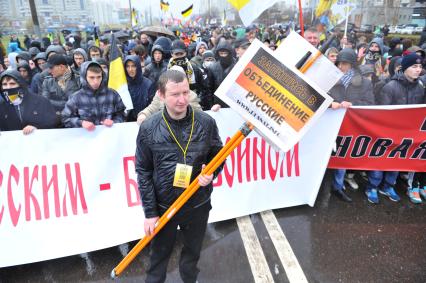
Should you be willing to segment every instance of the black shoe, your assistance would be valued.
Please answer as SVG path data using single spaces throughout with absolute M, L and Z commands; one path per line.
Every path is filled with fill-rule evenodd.
M 352 199 L 343 191 L 345 190 L 332 190 L 332 193 L 337 196 L 337 197 L 343 201 L 348 202 L 352 202 Z

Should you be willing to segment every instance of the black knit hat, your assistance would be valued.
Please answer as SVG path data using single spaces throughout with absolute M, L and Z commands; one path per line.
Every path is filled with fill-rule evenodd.
M 350 48 L 344 48 L 338 53 L 336 62 L 338 63 L 341 62 L 346 62 L 351 63 L 354 67 L 356 64 L 357 60 L 357 56 L 354 50 Z
M 405 70 L 412 66 L 416 64 L 420 64 L 422 63 L 422 59 L 421 56 L 420 56 L 415 53 L 411 53 L 403 57 L 401 64 L 401 68 L 402 72 L 405 72 Z

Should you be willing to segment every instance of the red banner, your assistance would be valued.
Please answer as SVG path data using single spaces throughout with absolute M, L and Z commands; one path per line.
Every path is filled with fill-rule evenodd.
M 330 168 L 374 170 L 395 171 L 413 171 L 422 172 L 426 171 L 426 107 L 422 105 L 423 107 L 383 109 L 348 109 L 336 140 L 336 145 L 328 166 Z

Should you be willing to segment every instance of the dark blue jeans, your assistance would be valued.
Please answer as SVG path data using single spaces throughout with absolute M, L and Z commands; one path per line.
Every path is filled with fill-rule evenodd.
M 333 190 L 343 190 L 344 182 L 344 178 L 346 173 L 346 169 L 335 169 L 333 175 Z
M 195 283 L 199 272 L 197 265 L 199 259 L 208 219 L 211 206 L 210 202 L 193 209 L 187 209 L 183 211 L 179 211 L 162 229 L 153 239 L 151 243 L 150 266 L 147 271 L 146 283 L 151 283 L 164 282 L 167 274 L 167 266 L 176 241 L 177 231 L 179 225 L 183 238 L 183 248 L 180 256 L 179 267 L 180 275 L 184 283 Z
M 368 189 L 378 189 L 381 184 L 384 189 L 391 187 L 394 187 L 399 173 L 398 171 L 368 171 Z

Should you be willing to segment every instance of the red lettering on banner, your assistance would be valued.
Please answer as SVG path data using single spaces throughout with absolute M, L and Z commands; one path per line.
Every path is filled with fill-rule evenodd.
M 268 170 L 269 177 L 273 180 L 275 180 L 279 171 L 281 178 L 294 176 L 296 177 L 300 176 L 299 149 L 298 144 L 290 151 L 284 154 L 276 151 L 270 146 L 266 147 L 266 140 L 256 137 L 252 139 L 248 137 L 245 142 L 238 146 L 236 153 L 232 152 L 228 158 L 223 170 L 218 176 L 213 185 L 215 187 L 221 186 L 224 179 L 228 186 L 232 188 L 234 180 L 234 177 L 236 177 L 239 183 L 255 181 L 259 179 L 258 173 L 259 171 L 258 164 L 260 164 L 260 179 L 264 180 L 267 174 L 266 170 Z M 237 167 L 237 177 L 235 174 L 235 167 Z M 266 168 L 266 162 L 268 162 L 268 166 Z M 232 172 L 228 169 L 232 167 Z M 228 137 L 227 142 L 230 141 Z M 243 174 L 245 171 L 246 175 Z
M 35 196 L 32 192 L 34 180 L 38 180 L 38 166 L 35 166 L 33 170 L 30 179 L 30 171 L 29 167 L 24 167 L 24 192 L 25 214 L 25 219 L 28 221 L 32 220 L 31 219 L 31 204 L 32 202 L 34 208 L 35 214 L 35 219 L 40 221 L 41 217 L 41 213 L 39 204 L 36 197 Z
M 250 143 L 251 139 L 245 139 L 245 146 L 243 151 L 241 143 L 237 148 L 237 159 L 238 161 L 237 166 L 237 170 L 238 182 L 242 184 L 242 177 L 243 173 L 242 168 L 242 160 L 245 156 L 245 169 L 247 181 L 249 182 L 251 181 L 250 166 Z
M 0 224 L 1 224 L 4 211 L 4 205 L 2 205 L 0 212 Z M 0 172 L 0 187 L 1 189 L 3 179 L 3 175 L 1 171 Z
M 258 180 L 257 172 L 258 174 L 257 165 L 258 161 L 258 157 L 260 158 L 261 170 L 260 168 L 261 176 L 261 180 L 265 179 L 265 175 L 266 168 L 265 164 L 266 152 L 266 143 L 264 139 L 261 139 L 261 143 L 260 146 L 261 148 L 259 152 L 257 144 L 258 139 L 256 136 L 253 140 L 253 176 L 254 180 Z
M 78 214 L 77 213 L 77 197 L 79 196 L 81 206 L 84 214 L 88 212 L 82 184 L 80 166 L 78 162 L 74 164 L 75 169 L 76 181 L 75 179 L 76 184 L 74 189 L 74 184 L 72 178 L 71 166 L 67 163 L 65 167 L 67 186 L 69 193 L 69 200 L 71 203 L 71 208 L 74 215 Z M 67 201 L 67 195 L 66 190 L 63 199 L 63 215 L 66 216 L 68 215 L 67 210 L 66 199 Z
M 17 210 L 14 202 L 12 190 L 12 177 L 15 181 L 16 185 L 20 184 L 19 183 L 19 172 L 17 168 L 13 165 L 12 164 L 9 171 L 8 186 L 8 202 L 9 212 L 11 219 L 12 223 L 16 228 L 16 226 L 18 222 L 21 210 L 21 205 L 20 203 Z
M 128 207 L 139 206 L 142 204 L 139 192 L 138 187 L 137 181 L 131 178 L 129 172 L 129 164 L 131 164 L 133 169 L 135 166 L 135 157 L 134 156 L 130 157 L 124 157 L 123 159 L 123 163 L 125 182 L 126 194 Z
M 52 169 L 52 175 L 50 179 L 51 180 L 48 180 L 47 171 L 47 166 L 42 166 L 42 185 L 43 199 L 44 215 L 45 219 L 49 219 L 50 217 L 49 202 L 49 190 L 53 188 L 54 203 L 55 211 L 55 215 L 56 217 L 60 217 L 60 202 L 59 191 L 58 170 L 58 166 L 53 164 Z
M 294 166 L 295 176 L 300 176 L 299 157 L 299 144 L 296 144 L 293 149 L 293 154 L 292 151 L 288 151 L 286 154 L 287 175 L 289 177 L 293 176 L 292 175 L 292 169 Z M 281 172 L 280 177 L 284 177 L 282 170 Z M 282 167 L 280 168 L 283 168 L 283 164 Z

